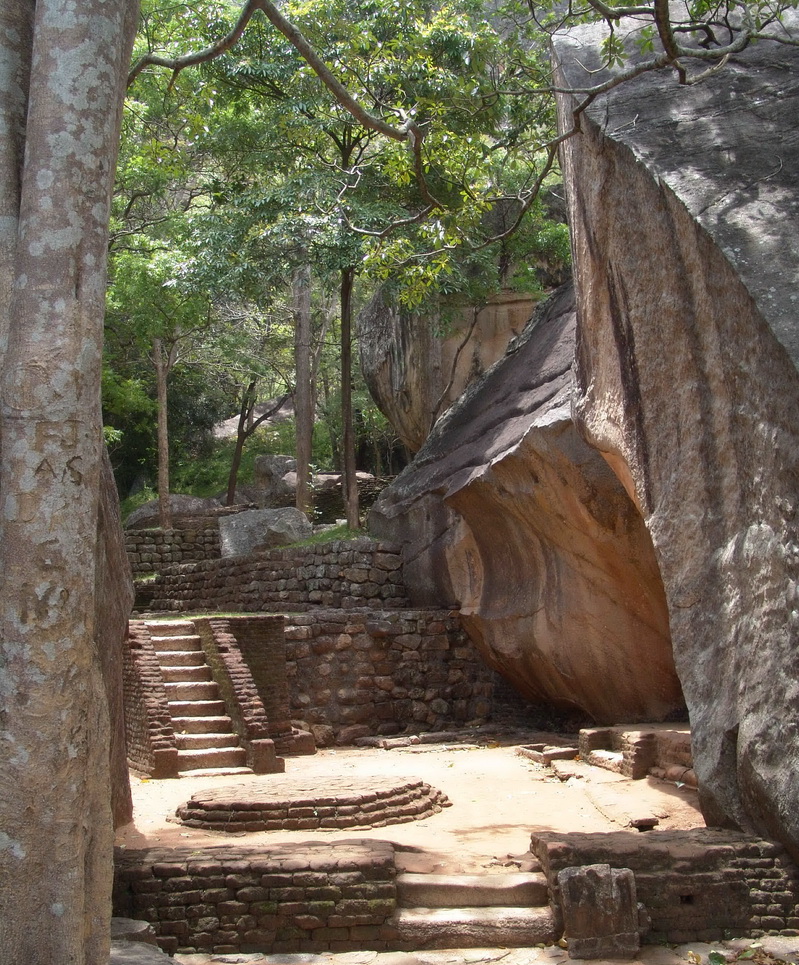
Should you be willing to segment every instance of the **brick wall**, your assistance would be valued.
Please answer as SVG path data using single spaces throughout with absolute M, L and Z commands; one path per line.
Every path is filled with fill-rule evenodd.
M 396 907 L 394 852 L 390 843 L 377 841 L 362 845 L 352 843 L 276 846 L 255 851 L 234 848 L 204 849 L 201 855 L 192 849 L 148 850 L 117 850 L 113 915 L 149 921 L 154 927 L 159 945 L 166 951 L 230 953 L 256 951 L 267 953 L 379 950 L 390 947 L 394 931 L 387 922 Z
M 229 557 L 166 567 L 156 581 L 151 605 L 154 610 L 187 612 L 204 610 L 256 612 L 305 611 L 314 607 L 350 609 L 361 606 L 395 609 L 409 605 L 401 573 L 401 550 L 398 546 L 362 539 L 353 541 L 335 541 L 315 546 L 279 548 L 247 556 Z
M 697 783 L 693 767 L 690 728 L 686 725 L 651 724 L 639 729 L 629 726 L 619 726 L 581 729 L 579 735 L 579 750 L 581 759 L 590 764 L 613 770 L 633 779 L 641 779 L 650 774 L 663 778 L 681 781 L 695 787 Z
M 395 734 L 409 728 L 419 731 L 438 730 L 489 716 L 496 675 L 486 667 L 462 628 L 457 613 L 449 611 L 380 611 L 361 609 L 356 611 L 324 610 L 286 616 L 287 676 L 293 717 L 308 722 L 318 744 L 347 743 L 362 736 Z
M 144 624 L 130 623 L 127 640 L 123 643 L 123 687 L 127 756 L 132 766 L 143 773 L 159 778 L 177 777 L 177 747 L 160 666 L 152 645 L 149 631 Z
M 193 528 L 175 528 L 170 530 L 152 529 L 140 529 L 125 531 L 125 546 L 134 576 L 156 573 L 171 565 L 219 558 L 221 554 L 218 523 L 211 524 L 206 520 L 202 520 L 200 526 L 196 521 Z
M 271 618 L 260 616 L 240 616 L 229 618 L 228 625 L 235 636 L 242 655 L 247 664 L 265 709 L 269 728 L 269 736 L 275 743 L 278 753 L 290 753 L 292 733 L 287 671 L 287 659 L 283 617 Z
M 799 874 L 780 845 L 732 831 L 701 829 L 686 831 L 619 832 L 603 834 L 545 832 L 532 835 L 531 851 L 539 858 L 556 904 L 558 900 L 557 873 L 564 868 L 600 863 L 634 871 L 638 900 L 643 902 L 651 919 L 651 929 L 644 939 L 647 943 L 666 942 L 713 941 L 727 937 L 758 936 L 767 932 L 799 936 Z

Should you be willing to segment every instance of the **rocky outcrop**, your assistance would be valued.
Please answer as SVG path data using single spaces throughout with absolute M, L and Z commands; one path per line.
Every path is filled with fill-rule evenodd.
M 111 803 L 115 828 L 132 820 L 133 811 L 127 764 L 122 684 L 122 648 L 127 632 L 127 625 L 134 598 L 131 570 L 124 543 L 117 492 L 109 458 L 104 447 L 101 467 L 97 549 L 97 573 L 95 603 L 95 635 L 109 707 L 110 729 Z
M 219 508 L 220 504 L 217 499 L 196 497 L 183 494 L 170 494 L 169 499 L 170 512 L 175 516 L 195 516 L 206 515 Z M 138 507 L 127 516 L 125 523 L 125 529 L 144 529 L 159 525 L 159 505 L 157 500 L 151 500 Z
M 583 133 L 564 144 L 563 161 L 569 194 L 579 318 L 577 379 L 580 399 L 577 411 L 583 434 L 602 452 L 643 514 L 663 576 L 677 668 L 690 712 L 694 760 L 705 818 L 711 824 L 752 829 L 783 841 L 799 858 L 799 811 L 796 807 L 796 774 L 799 767 L 799 640 L 797 498 L 799 487 L 799 327 L 796 322 L 799 257 L 799 143 L 795 120 L 799 104 L 799 49 L 761 43 L 732 59 L 725 69 L 695 87 L 680 87 L 664 74 L 643 76 L 596 102 L 583 119 Z M 597 35 L 584 31 L 558 39 L 556 50 L 561 82 L 584 87 L 597 60 L 591 51 Z M 571 102 L 563 97 L 561 123 L 569 123 Z M 600 83 L 604 75 L 591 73 L 590 84 Z
M 488 662 L 531 699 L 580 709 L 602 722 L 661 718 L 681 708 L 681 696 L 672 661 L 666 606 L 651 543 L 638 511 L 602 458 L 579 438 L 571 417 L 575 314 L 571 290 L 563 290 L 537 314 L 506 356 L 439 421 L 416 459 L 384 494 L 370 515 L 370 528 L 385 538 L 405 542 L 404 578 L 415 604 L 459 604 L 466 628 Z
M 388 303 L 381 289 L 358 318 L 361 369 L 370 393 L 410 452 L 419 451 L 434 422 L 463 392 L 466 388 L 504 354 L 510 340 L 521 332 L 530 316 L 535 301 L 529 295 L 506 292 L 496 295 L 482 308 L 453 308 L 446 319 L 410 313 Z

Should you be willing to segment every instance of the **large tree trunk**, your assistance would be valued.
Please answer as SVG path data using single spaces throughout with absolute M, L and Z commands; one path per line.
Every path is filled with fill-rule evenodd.
M 0 927 L 0 960 L 5 965 L 100 965 L 108 962 L 112 858 L 107 705 L 94 638 L 95 571 L 101 431 L 99 394 L 109 206 L 126 70 L 138 5 L 128 0 L 5 0 L 0 6 L 0 430 L 3 457 L 0 467 Z
M 355 453 L 355 441 L 352 404 L 352 297 L 354 278 L 354 269 L 343 269 L 341 275 L 341 393 L 343 440 L 344 480 L 344 495 L 348 528 L 355 529 L 360 528 Z
M 170 498 L 169 459 L 168 416 L 167 404 L 168 400 L 168 377 L 173 359 L 165 357 L 163 344 L 161 338 L 153 338 L 153 361 L 156 373 L 157 399 L 157 453 L 158 457 L 157 480 L 159 523 L 162 530 L 172 529 Z
M 295 407 L 297 476 L 296 507 L 307 514 L 312 510 L 312 504 L 309 481 L 314 422 L 312 383 L 311 334 L 311 277 L 310 266 L 306 264 L 294 272 L 293 289 L 295 332 L 294 345 L 296 380 L 294 403 Z

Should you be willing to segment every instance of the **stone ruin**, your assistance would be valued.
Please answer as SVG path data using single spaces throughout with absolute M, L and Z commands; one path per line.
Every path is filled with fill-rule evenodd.
M 695 767 L 706 821 L 723 828 L 669 841 L 652 834 L 611 841 L 533 839 L 552 895 L 571 887 L 570 867 L 594 866 L 595 886 L 618 897 L 621 944 L 634 945 L 633 906 L 640 897 L 653 910 L 651 935 L 716 937 L 722 928 L 798 931 L 795 860 L 799 854 L 799 814 L 795 806 L 797 679 L 799 675 L 796 514 L 799 334 L 796 327 L 797 236 L 796 50 L 783 47 L 778 58 L 761 45 L 733 58 L 724 72 L 687 91 L 649 76 L 614 91 L 585 112 L 582 134 L 564 144 L 563 156 L 575 253 L 576 313 L 563 292 L 499 366 L 436 429 L 429 448 L 383 501 L 375 524 L 394 533 L 404 511 L 424 525 L 407 548 L 407 571 L 417 593 L 462 606 L 473 638 L 487 658 L 534 698 L 586 708 L 599 720 L 670 716 L 686 704 L 691 718 Z M 165 894 L 175 945 L 189 922 L 178 917 L 190 875 L 229 876 L 246 915 L 273 917 L 261 904 L 265 877 L 286 875 L 299 890 L 329 867 L 316 854 L 301 862 L 278 853 L 248 862 L 232 851 L 202 865 L 192 854 L 154 855 L 147 875 L 135 868 L 129 877 Z M 119 584 L 99 582 L 97 639 L 112 711 L 119 722 L 118 645 L 131 592 L 105 466 L 97 572 L 122 574 Z M 376 944 L 397 903 L 391 855 L 351 855 L 346 870 L 373 910 L 367 925 L 351 907 L 318 924 L 328 942 L 369 943 L 361 928 L 377 929 Z M 595 37 L 589 28 L 555 40 L 559 78 L 575 87 L 601 79 Z M 129 813 L 118 728 L 112 739 L 114 813 L 119 822 Z M 488 450 L 479 463 L 468 459 L 469 435 L 461 416 L 480 412 Z M 447 466 L 432 467 L 433 444 L 448 447 L 447 431 L 461 432 Z M 484 386 L 510 375 L 503 419 Z M 567 126 L 573 104 L 563 95 L 560 115 Z M 578 932 L 581 914 L 560 902 Z M 590 616 L 580 641 L 578 611 Z
M 469 632 L 488 660 L 532 697 L 583 708 L 601 722 L 668 717 L 686 703 L 692 727 L 694 763 L 704 815 L 710 826 L 745 829 L 778 840 L 799 857 L 799 811 L 796 807 L 798 643 L 796 498 L 799 480 L 799 329 L 795 321 L 799 272 L 799 140 L 795 137 L 797 49 L 759 44 L 732 58 L 723 70 L 695 86 L 680 87 L 673 76 L 647 74 L 602 96 L 582 116 L 582 133 L 564 142 L 562 158 L 573 238 L 576 315 L 563 291 L 541 312 L 505 357 L 439 421 L 415 461 L 386 493 L 370 518 L 381 538 L 405 541 L 406 572 L 414 601 L 436 596 L 461 606 Z M 560 83 L 579 88 L 603 81 L 597 32 L 583 28 L 555 38 L 554 54 Z M 569 129 L 575 101 L 560 96 L 561 128 Z

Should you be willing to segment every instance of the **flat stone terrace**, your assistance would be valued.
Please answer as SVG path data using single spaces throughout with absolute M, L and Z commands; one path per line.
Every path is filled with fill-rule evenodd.
M 184 825 L 213 831 L 240 832 L 298 830 L 367 829 L 425 819 L 451 804 L 445 794 L 421 780 L 374 777 L 360 787 L 352 787 L 352 780 L 332 777 L 321 788 L 318 781 L 272 777 L 267 780 L 228 785 L 199 792 L 177 810 L 177 815 Z

